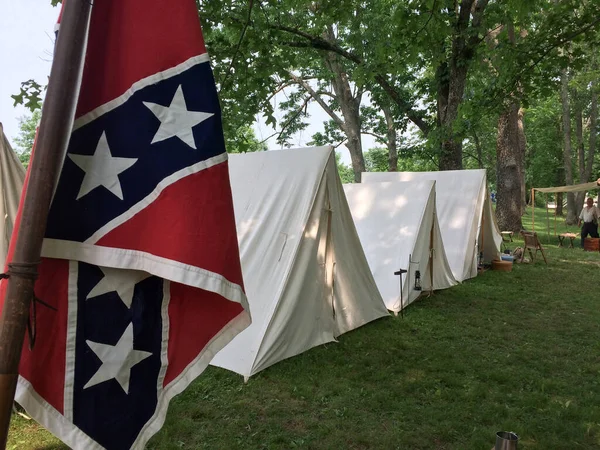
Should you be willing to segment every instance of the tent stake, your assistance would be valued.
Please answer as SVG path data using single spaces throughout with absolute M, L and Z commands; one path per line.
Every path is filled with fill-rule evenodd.
M 34 286 L 51 200 L 69 140 L 77 99 L 77 94 L 91 10 L 91 2 L 87 0 L 70 0 L 65 4 L 47 91 L 43 107 L 39 132 L 39 138 L 32 160 L 21 213 L 21 218 L 12 261 L 9 265 L 7 288 L 0 320 L 0 448 L 4 449 L 6 445 L 26 325 L 30 310 L 30 303 L 34 294 Z

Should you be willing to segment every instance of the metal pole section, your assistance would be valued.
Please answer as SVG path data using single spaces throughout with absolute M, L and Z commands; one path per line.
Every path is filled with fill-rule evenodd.
M 401 309 L 400 310 L 401 316 L 403 319 L 403 291 L 402 274 L 407 273 L 408 271 L 404 269 L 399 269 L 398 271 L 394 272 L 394 275 L 396 275 L 400 277 L 400 305 Z
M 77 100 L 91 11 L 91 0 L 68 0 L 65 4 L 46 96 L 43 107 L 38 139 L 30 170 L 13 258 L 9 265 L 7 290 L 0 318 L 0 448 L 5 449 L 18 376 L 18 370 L 30 306 L 34 291 L 34 286 L 49 209 L 70 136 Z

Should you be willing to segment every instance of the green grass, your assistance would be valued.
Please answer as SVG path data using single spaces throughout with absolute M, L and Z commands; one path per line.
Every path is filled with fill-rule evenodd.
M 521 435 L 520 449 L 600 449 L 600 312 L 597 285 L 600 254 L 547 245 L 548 267 L 542 262 L 514 266 L 513 273 L 487 272 L 473 280 L 415 303 L 406 310 L 405 319 L 387 317 L 340 337 L 339 343 L 322 346 L 280 363 L 251 378 L 247 384 L 236 374 L 211 367 L 171 404 L 165 428 L 148 444 L 150 449 L 431 449 L 492 449 L 496 430 L 509 430 Z M 20 417 L 12 425 L 8 449 L 61 449 L 47 432 Z
M 544 208 L 536 208 L 534 217 L 535 223 L 535 231 L 538 233 L 540 241 L 544 244 L 548 244 L 557 245 L 558 241 L 556 235 L 567 232 L 578 234 L 580 233 L 580 228 L 574 225 L 567 226 L 565 222 L 565 217 L 558 216 L 555 218 L 553 209 L 548 211 Z M 527 207 L 526 212 L 522 219 L 524 228 L 529 231 L 533 230 L 532 219 L 532 211 L 530 207 Z M 579 238 L 575 240 L 574 245 L 579 245 Z M 568 240 L 566 244 L 568 246 Z

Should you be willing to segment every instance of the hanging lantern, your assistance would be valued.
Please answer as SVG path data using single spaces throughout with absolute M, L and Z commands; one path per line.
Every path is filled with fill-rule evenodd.
M 421 275 L 419 270 L 416 270 L 415 273 L 415 285 L 414 289 L 418 291 L 420 291 L 422 290 L 421 283 Z

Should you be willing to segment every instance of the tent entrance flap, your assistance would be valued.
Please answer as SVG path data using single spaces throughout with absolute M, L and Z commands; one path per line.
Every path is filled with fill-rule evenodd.
M 326 291 L 323 298 L 327 299 L 330 307 L 333 320 L 336 318 L 336 314 L 334 292 L 334 268 L 335 264 L 334 257 L 334 253 L 332 249 L 332 211 L 330 202 L 327 195 L 325 209 L 326 227 L 324 253 L 324 268 L 325 282 L 324 286 Z

